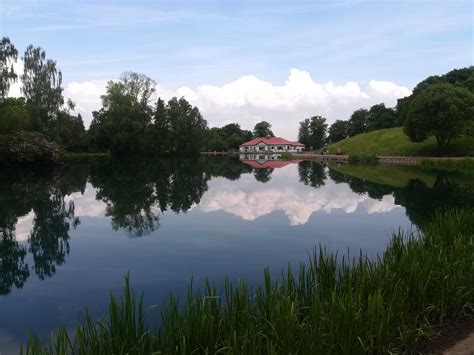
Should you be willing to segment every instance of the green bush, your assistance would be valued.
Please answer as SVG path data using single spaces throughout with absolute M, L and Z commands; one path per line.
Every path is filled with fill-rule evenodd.
M 40 132 L 31 132 L 22 131 L 7 135 L 0 135 L 0 163 L 7 164 L 39 163 L 44 164 L 57 163 L 61 156 L 62 152 L 59 146 L 45 137 Z

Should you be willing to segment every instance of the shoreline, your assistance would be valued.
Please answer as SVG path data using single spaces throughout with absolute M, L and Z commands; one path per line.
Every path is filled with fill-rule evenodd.
M 443 163 L 448 162 L 460 162 L 466 160 L 470 160 L 474 161 L 474 158 L 470 156 L 450 157 L 419 156 L 394 156 L 376 155 L 374 156 L 367 156 L 378 159 L 375 163 L 390 165 L 422 165 L 423 162 L 439 162 Z M 351 159 L 351 155 L 345 154 L 341 155 L 329 154 L 325 155 L 308 152 L 306 153 L 290 153 L 293 158 L 305 160 L 332 161 L 344 163 L 349 163 Z M 243 153 L 237 152 L 201 152 L 202 155 L 238 155 Z M 270 153 L 266 152 L 256 153 L 255 154 L 267 155 L 278 154 L 273 152 Z

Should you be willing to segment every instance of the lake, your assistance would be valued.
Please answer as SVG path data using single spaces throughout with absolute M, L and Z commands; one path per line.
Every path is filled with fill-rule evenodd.
M 19 343 L 25 342 L 31 329 L 44 337 L 61 325 L 73 327 L 86 307 L 96 318 L 105 314 L 109 293 L 120 293 L 126 273 L 130 273 L 132 286 L 138 292 L 144 292 L 145 303 L 161 305 L 172 291 L 182 296 L 191 278 L 197 287 L 207 278 L 219 286 L 227 275 L 233 280 L 245 278 L 253 285 L 263 279 L 263 268 L 267 266 L 276 274 L 289 266 L 305 262 L 316 246 L 321 245 L 340 254 L 358 255 L 360 250 L 372 257 L 383 252 L 392 234 L 401 228 L 407 230 L 422 227 L 439 207 L 473 206 L 474 194 L 472 175 L 430 171 L 414 167 L 321 164 L 307 161 L 240 161 L 238 157 L 203 156 L 194 158 L 166 158 L 149 161 L 114 161 L 106 158 L 69 162 L 53 169 L 4 170 L 0 179 L 0 353 L 17 353 Z M 159 307 L 147 313 L 150 318 L 158 317 Z

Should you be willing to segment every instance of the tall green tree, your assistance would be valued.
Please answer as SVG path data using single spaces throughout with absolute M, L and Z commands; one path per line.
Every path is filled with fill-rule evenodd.
M 246 130 L 242 130 L 238 123 L 230 123 L 220 128 L 218 127 L 214 127 L 206 131 L 206 136 L 205 145 L 204 149 L 208 151 L 223 151 L 234 150 L 238 149 L 241 144 L 252 139 L 253 137 L 252 132 Z
M 430 76 L 416 85 L 411 95 L 397 100 L 397 125 L 403 126 L 407 118 L 411 103 L 418 94 L 424 89 L 434 84 L 446 83 L 465 88 L 474 93 L 474 66 L 463 68 L 455 69 L 443 75 Z
M 253 132 L 254 137 L 274 137 L 274 135 L 271 129 L 271 124 L 266 121 L 261 121 L 255 125 Z
M 34 118 L 29 111 L 24 98 L 5 98 L 0 101 L 0 134 L 9 134 L 24 130 L 30 131 L 38 129 L 39 124 L 33 120 Z
M 308 147 L 311 146 L 311 138 L 310 123 L 310 119 L 308 118 L 300 122 L 300 125 L 298 133 L 298 141 Z
M 151 140 L 148 145 L 154 150 L 159 153 L 166 153 L 170 144 L 170 138 L 171 128 L 170 119 L 167 111 L 165 101 L 158 97 L 155 107 L 153 120 L 153 124 L 151 128 Z
M 87 151 L 86 133 L 82 117 L 79 113 L 76 117 L 69 112 L 65 111 L 61 111 L 58 116 L 55 122 L 55 130 L 54 128 L 55 141 L 59 143 L 63 147 L 67 150 L 72 151 Z
M 235 133 L 236 134 L 240 136 L 242 134 L 242 130 L 239 124 L 237 123 L 231 123 L 222 127 L 222 130 L 224 134 L 228 137 Z
M 205 131 L 207 127 L 207 122 L 200 113 L 198 108 L 191 105 L 186 99 L 182 98 L 178 99 L 175 97 L 168 101 L 167 109 L 170 121 L 171 132 L 170 130 L 171 143 L 169 147 L 171 153 L 176 153 L 193 154 L 199 152 L 203 147 Z
M 314 149 L 320 149 L 325 143 L 326 138 L 327 134 L 327 130 L 328 126 L 326 122 L 326 118 L 319 116 L 314 116 L 304 120 L 300 122 L 300 126 L 298 134 L 298 140 L 302 143 L 307 147 Z
M 328 134 L 328 140 L 330 143 L 334 143 L 347 138 L 348 137 L 349 123 L 348 121 L 338 120 L 337 120 L 329 127 Z
M 50 59 L 46 59 L 46 52 L 40 47 L 34 47 L 30 44 L 26 50 L 23 57 L 24 65 L 24 72 L 21 77 L 22 83 L 22 92 L 26 99 L 28 104 L 35 107 L 38 111 L 39 116 L 42 121 L 43 129 L 48 130 L 51 123 L 57 116 L 61 107 L 64 103 L 62 83 L 62 74 L 56 65 L 56 61 Z
M 354 111 L 349 120 L 348 136 L 349 135 L 351 137 L 365 132 L 366 130 L 367 119 L 369 115 L 369 111 L 367 109 L 361 108 L 355 111 Z
M 7 95 L 11 84 L 17 80 L 17 75 L 14 71 L 13 64 L 17 60 L 18 52 L 14 45 L 10 41 L 9 37 L 3 37 L 0 41 L 0 99 L 5 98 Z
M 325 143 L 326 139 L 328 126 L 326 122 L 326 118 L 319 116 L 314 116 L 310 118 L 310 146 L 314 149 L 318 149 L 322 148 Z
M 386 108 L 384 103 L 379 103 L 381 104 L 374 105 L 370 108 L 367 116 L 366 123 L 366 130 L 367 132 L 381 129 L 395 127 L 396 123 L 397 116 L 395 110 L 391 108 Z
M 445 83 L 436 83 L 422 89 L 410 102 L 404 127 L 404 131 L 413 142 L 421 142 L 432 136 L 436 138 L 439 154 L 443 153 L 448 145 L 454 140 L 470 132 L 474 121 L 474 93 L 465 88 Z
M 101 97 L 103 106 L 100 111 L 93 113 L 94 119 L 91 125 L 91 130 L 95 135 L 94 140 L 97 146 L 103 149 L 106 148 L 117 154 L 129 154 L 144 153 L 146 144 L 145 138 L 147 129 L 152 120 L 153 111 L 150 105 L 152 96 L 154 92 L 154 81 L 145 75 L 132 72 L 126 72 L 116 81 L 109 81 L 106 88 L 106 94 Z

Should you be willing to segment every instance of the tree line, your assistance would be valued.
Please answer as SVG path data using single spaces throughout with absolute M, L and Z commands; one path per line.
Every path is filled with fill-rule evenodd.
M 420 142 L 435 136 L 439 153 L 443 152 L 452 141 L 463 136 L 474 135 L 474 66 L 466 68 L 456 69 L 440 76 L 431 76 L 419 83 L 414 89 L 411 95 L 398 100 L 396 107 L 388 108 L 382 103 L 374 105 L 369 109 L 361 108 L 354 111 L 348 120 L 336 120 L 330 127 L 323 116 L 314 116 L 301 121 L 298 134 L 299 141 L 314 150 L 321 149 L 324 145 L 337 142 L 359 134 L 392 127 L 403 127 L 405 133 L 412 142 Z
M 111 152 L 116 155 L 154 155 L 177 154 L 184 155 L 197 153 L 203 150 L 216 151 L 236 150 L 244 142 L 256 137 L 268 137 L 273 136 L 270 123 L 264 121 L 257 123 L 253 131 L 243 130 L 238 123 L 231 123 L 221 127 L 210 128 L 197 107 L 191 105 L 184 97 L 178 98 L 174 97 L 165 102 L 161 97 L 156 98 L 156 82 L 144 74 L 132 72 L 124 72 L 118 79 L 107 83 L 106 92 L 101 98 L 102 108 L 92 113 L 93 117 L 90 127 L 86 131 L 81 114 L 74 114 L 75 104 L 63 96 L 62 73 L 58 68 L 56 61 L 47 57 L 44 49 L 29 44 L 22 57 L 24 64 L 24 73 L 16 73 L 12 64 L 18 60 L 18 51 L 8 37 L 3 37 L 0 43 L 0 146 L 0 151 L 13 151 L 11 142 L 28 141 L 35 151 L 21 154 L 14 157 L 42 155 L 46 141 L 43 137 L 56 143 L 67 151 L 86 152 Z M 7 96 L 11 85 L 20 80 L 23 98 L 12 98 Z M 11 145 L 5 148 L 5 141 Z
M 255 137 L 274 137 L 270 123 L 265 121 L 257 123 L 252 131 L 242 129 L 238 123 L 230 123 L 222 127 L 210 128 L 198 108 L 192 105 L 184 98 L 172 98 L 166 102 L 161 98 L 156 98 L 155 81 L 143 74 L 125 71 L 117 80 L 107 82 L 106 93 L 101 97 L 102 108 L 92 113 L 93 119 L 89 129 L 85 129 L 81 114 L 74 114 L 75 104 L 63 96 L 62 75 L 55 60 L 48 58 L 44 49 L 30 45 L 26 48 L 22 57 L 24 64 L 24 73 L 16 73 L 12 64 L 18 60 L 18 51 L 8 37 L 3 37 L 0 42 L 0 154 L 15 152 L 15 157 L 33 159 L 48 152 L 45 138 L 68 151 L 87 152 L 110 152 L 117 155 L 137 154 L 146 155 L 180 155 L 195 154 L 201 151 L 225 151 L 238 149 L 239 145 Z M 388 108 L 382 103 L 354 111 L 348 120 L 336 120 L 330 127 L 323 116 L 314 116 L 301 121 L 297 138 L 308 148 L 319 149 L 326 145 L 363 133 L 402 125 L 408 137 L 414 142 L 420 142 L 434 135 L 441 153 L 453 140 L 474 132 L 474 67 L 454 70 L 442 76 L 431 76 L 417 85 L 410 96 L 398 100 L 396 107 Z M 12 98 L 7 96 L 11 85 L 20 79 L 23 98 Z M 17 152 L 20 141 L 29 142 L 29 152 Z M 57 156 L 54 150 L 49 156 Z
M 8 37 L 3 37 L 0 42 L 0 135 L 9 135 L 25 131 L 40 133 L 70 150 L 76 150 L 85 148 L 85 130 L 81 115 L 73 115 L 74 103 L 63 98 L 62 74 L 54 60 L 46 57 L 46 53 L 42 48 L 29 45 L 24 52 L 22 59 L 24 64 L 24 70 L 21 74 L 14 71 L 13 63 L 18 60 L 18 51 Z M 21 83 L 21 90 L 23 97 L 19 98 L 7 97 L 11 85 L 20 79 Z

